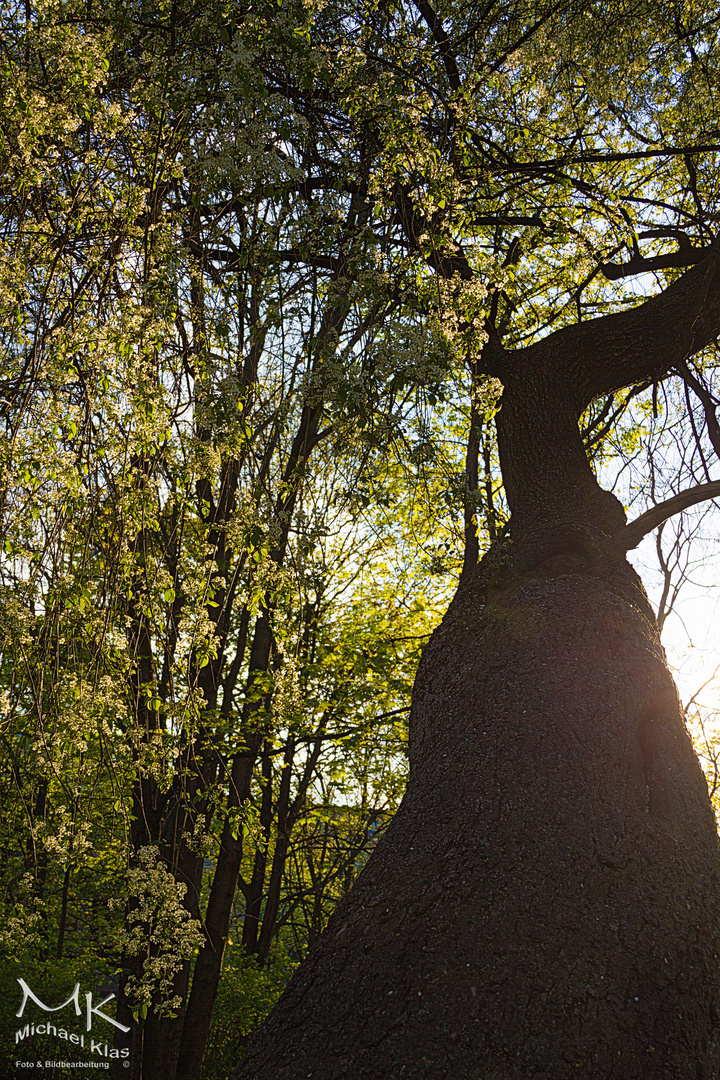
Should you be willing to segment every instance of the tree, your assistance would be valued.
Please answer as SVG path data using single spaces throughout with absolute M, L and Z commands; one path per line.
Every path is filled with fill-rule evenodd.
M 718 495 L 711 481 L 627 526 L 620 502 L 597 483 L 583 438 L 629 389 L 657 385 L 678 371 L 703 402 L 710 441 L 716 428 L 712 391 L 691 365 L 714 341 L 720 327 L 720 248 L 717 242 L 691 245 L 678 218 L 708 235 L 715 190 L 700 183 L 693 158 L 701 149 L 671 138 L 679 114 L 693 115 L 704 95 L 695 78 L 715 78 L 715 21 L 676 4 L 635 11 L 629 32 L 611 40 L 638 74 L 631 102 L 622 74 L 591 121 L 598 94 L 587 47 L 606 48 L 569 4 L 543 10 L 501 59 L 533 40 L 568 50 L 555 69 L 582 85 L 574 148 L 544 160 L 537 151 L 525 162 L 507 152 L 508 129 L 497 123 L 491 136 L 459 121 L 461 93 L 480 81 L 464 50 L 477 25 L 463 33 L 457 12 L 446 7 L 447 25 L 428 5 L 417 3 L 417 32 L 425 22 L 446 80 L 427 125 L 455 178 L 467 182 L 458 131 L 485 151 L 486 173 L 534 174 L 539 182 L 510 195 L 521 203 L 546 182 L 580 190 L 578 217 L 611 219 L 634 202 L 668 216 L 645 227 L 646 238 L 679 238 L 679 249 L 642 255 L 635 235 L 624 263 L 600 258 L 589 277 L 618 281 L 638 272 L 693 266 L 655 295 L 627 310 L 586 318 L 604 294 L 582 309 L 588 281 L 570 286 L 578 320 L 519 348 L 510 347 L 533 317 L 526 307 L 510 333 L 512 309 L 499 321 L 497 300 L 489 309 L 486 345 L 471 358 L 474 377 L 495 377 L 504 384 L 496 428 L 504 487 L 512 517 L 507 541 L 495 544 L 476 569 L 472 558 L 448 612 L 424 652 L 414 689 L 410 731 L 410 780 L 402 805 L 352 890 L 288 988 L 235 1075 L 239 1078 L 341 1077 L 551 1077 L 713 1076 L 720 1051 L 718 944 L 718 840 L 710 803 L 642 586 L 623 556 L 644 533 L 698 498 Z M 436 275 L 453 283 L 474 277 L 457 235 L 435 231 L 430 259 Z M 419 207 L 432 185 L 427 173 L 400 192 L 399 212 L 408 242 L 422 246 L 428 221 Z M 672 118 L 649 66 L 640 61 L 638 46 L 676 75 Z M 614 172 L 614 165 L 645 158 L 665 162 L 649 176 Z M 516 64 L 525 78 L 512 86 L 517 104 L 532 80 L 533 60 Z M 646 133 L 639 133 L 630 116 L 637 107 Z M 710 106 L 705 147 L 715 138 Z M 687 180 L 678 182 L 676 160 L 684 162 Z M 568 312 L 555 302 L 553 320 Z M 480 60 L 480 73 L 497 70 Z
M 356 568 L 382 550 L 367 538 L 386 514 L 386 535 L 434 530 L 430 570 L 464 564 L 462 592 L 425 658 L 416 701 L 414 776 L 407 799 L 361 880 L 362 898 L 395 848 L 418 868 L 401 881 L 399 860 L 384 876 L 390 930 L 406 896 L 427 938 L 394 965 L 406 982 L 387 994 L 389 1017 L 428 996 L 412 969 L 432 943 L 457 962 L 475 874 L 498 880 L 469 852 L 461 793 L 481 778 L 507 825 L 504 858 L 517 849 L 537 911 L 550 904 L 551 860 L 588 845 L 579 806 L 597 790 L 600 857 L 629 873 L 627 908 L 649 912 L 640 886 L 674 896 L 671 858 L 668 883 L 641 873 L 651 840 L 632 846 L 636 820 L 656 828 L 652 709 L 636 745 L 630 709 L 652 692 L 628 669 L 625 701 L 596 657 L 627 637 L 625 672 L 634 657 L 664 701 L 670 684 L 642 647 L 658 648 L 639 587 L 613 546 L 622 511 L 595 483 L 585 452 L 599 461 L 632 396 L 713 336 L 712 289 L 695 325 L 683 297 L 705 273 L 717 204 L 714 21 L 706 11 L 654 4 L 612 8 L 508 1 L 482 9 L 404 4 L 88 4 L 43 2 L 3 13 L 2 332 L 4 669 L 8 700 L 4 747 L 9 826 L 24 821 L 24 844 L 8 838 L 8 907 L 45 921 L 36 960 L 97 953 L 121 974 L 119 1013 L 133 1028 L 132 1077 L 198 1077 L 228 948 L 242 918 L 246 952 L 262 964 L 281 920 L 277 873 L 297 853 L 296 893 L 333 870 L 322 851 L 339 839 L 338 806 L 313 799 L 312 787 L 347 736 L 378 738 L 389 713 L 401 710 L 415 649 L 432 613 L 392 589 L 356 588 L 342 620 L 332 602 L 333 555 Z M 496 712 L 494 789 L 480 760 L 449 741 L 432 752 L 431 696 L 454 684 L 458 722 L 472 722 L 473 672 L 458 665 L 452 625 L 494 652 L 494 677 L 483 684 Z M 559 696 L 584 719 L 568 637 L 583 651 L 605 709 L 567 781 L 575 802 L 551 786 L 568 739 L 552 721 Z M 638 300 L 626 286 L 635 270 L 654 270 L 665 284 L 694 263 L 698 272 L 644 307 L 603 324 L 586 320 Z M 515 692 L 548 718 L 546 770 L 508 694 L 507 673 L 522 663 Z M 710 353 L 680 371 L 702 408 L 703 440 L 714 441 Z M 687 763 L 686 797 L 698 865 L 710 841 L 697 772 Z M 597 327 L 618 335 L 612 378 L 598 360 Z M 691 344 L 682 357 L 662 328 L 671 305 Z M 425 886 L 439 877 L 457 892 L 458 922 Z M 559 683 L 540 709 L 536 695 L 543 654 Z M 505 385 L 496 426 L 512 530 L 498 480 L 493 419 L 501 380 Z M 307 922 L 310 937 L 322 926 L 328 891 L 320 883 Z M 389 970 L 369 952 L 368 986 L 378 988 Z M 629 767 L 605 730 L 623 731 L 627 719 Z M 106 897 L 121 897 L 103 953 Z M 655 365 L 637 351 L 642 340 L 667 346 Z M 573 816 L 564 839 L 547 792 Z M 513 982 L 501 969 L 466 994 L 475 1001 L 491 983 Z M 613 627 L 594 617 L 601 597 L 612 597 Z M 448 852 L 446 877 L 437 875 L 431 845 Z M 640 811 L 632 800 L 632 761 L 640 771 Z M 386 613 L 364 629 L 361 603 Z M 628 780 L 614 810 L 601 795 Z M 662 960 L 679 967 L 683 936 Z M 453 1028 L 460 1054 L 477 1041 Z M 627 829 L 609 828 L 628 800 Z M 484 803 L 479 800 L 473 828 L 482 837 Z M 477 590 L 487 592 L 486 615 L 477 615 Z M 386 1055 L 366 1068 L 396 1068 Z M 455 460 L 460 431 L 466 470 Z M 439 432 L 456 444 L 443 456 Z M 477 571 L 480 548 L 495 546 Z
M 505 383 L 497 434 L 513 521 L 511 545 L 490 555 L 461 585 L 451 607 L 424 654 L 414 691 L 410 780 L 404 802 L 349 898 L 339 907 L 320 944 L 287 991 L 239 1076 L 342 1075 L 393 1076 L 402 1065 L 424 1075 L 568 1075 L 581 1066 L 602 1075 L 676 1076 L 689 1068 L 707 1076 L 717 1059 L 718 850 L 713 815 L 640 581 L 623 560 L 625 530 L 621 506 L 598 486 L 583 453 L 576 421 L 594 397 L 644 379 L 659 378 L 714 337 L 718 324 L 718 270 L 715 252 L 663 293 L 633 310 L 558 332 L 515 357 L 495 345 L 484 352 L 483 369 Z

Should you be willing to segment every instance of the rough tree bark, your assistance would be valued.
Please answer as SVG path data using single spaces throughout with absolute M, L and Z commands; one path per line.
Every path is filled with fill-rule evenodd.
M 503 476 L 512 513 L 511 536 L 464 577 L 447 614 L 423 654 L 412 701 L 409 787 L 400 809 L 351 891 L 288 987 L 235 1074 L 238 1080 L 400 1080 L 560 1080 L 581 1075 L 591 1080 L 716 1080 L 720 1075 L 720 856 L 713 813 L 642 584 L 623 556 L 624 513 L 616 499 L 599 488 L 583 451 L 577 419 L 594 396 L 650 378 L 661 378 L 714 337 L 720 325 L 720 252 L 714 252 L 658 296 L 635 309 L 559 331 L 531 348 L 510 354 L 494 343 L 486 349 L 481 368 L 505 384 L 497 425 Z

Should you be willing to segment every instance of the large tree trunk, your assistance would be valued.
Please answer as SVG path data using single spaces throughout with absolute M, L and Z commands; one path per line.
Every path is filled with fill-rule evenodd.
M 720 326 L 720 253 L 636 309 L 561 331 L 514 355 L 491 343 L 480 369 L 499 376 L 505 385 L 497 426 L 503 478 L 512 513 L 511 541 L 495 547 L 474 572 L 465 573 L 449 611 L 424 652 L 415 684 L 410 725 L 410 781 L 402 805 L 351 891 L 285 992 L 236 1073 L 237 1080 L 517 1080 L 583 1078 L 597 1080 L 717 1080 L 720 1075 L 720 854 L 713 812 L 643 586 L 616 544 L 625 519 L 620 503 L 597 485 L 580 442 L 577 419 L 593 397 L 646 378 L 661 378 L 678 359 L 702 348 Z
M 485 562 L 459 592 L 424 654 L 415 687 L 411 731 L 411 779 L 404 802 L 352 891 L 282 998 L 236 1075 L 246 1080 L 449 1078 L 456 1080 L 525 1080 L 536 1077 L 711 1079 L 720 1069 L 718 926 L 718 845 L 707 789 L 691 745 L 642 585 L 623 559 L 556 574 L 517 573 L 509 544 Z

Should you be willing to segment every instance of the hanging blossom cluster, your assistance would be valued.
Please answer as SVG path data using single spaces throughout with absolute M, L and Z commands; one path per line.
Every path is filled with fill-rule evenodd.
M 165 865 L 156 846 L 147 846 L 138 851 L 138 864 L 127 872 L 129 910 L 121 944 L 128 955 L 143 958 L 140 976 L 130 976 L 126 988 L 126 994 L 137 1016 L 145 1016 L 150 1008 L 159 1016 L 171 1015 L 181 1006 L 181 997 L 172 994 L 173 980 L 184 964 L 202 944 L 204 939 L 199 921 L 192 918 L 182 902 L 187 886 L 177 882 Z M 111 901 L 109 906 L 118 906 L 119 901 Z
M 19 883 L 20 891 L 26 895 L 25 903 L 16 902 L 11 914 L 7 915 L 3 926 L 0 930 L 0 949 L 9 957 L 18 959 L 30 949 L 42 946 L 43 938 L 43 926 L 46 916 L 46 905 L 34 892 L 36 883 L 32 874 L 26 873 Z

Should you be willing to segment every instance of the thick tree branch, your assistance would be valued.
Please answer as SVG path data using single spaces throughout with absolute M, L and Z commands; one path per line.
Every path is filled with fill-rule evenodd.
M 716 241 L 707 257 L 660 293 L 635 308 L 566 327 L 526 348 L 509 352 L 491 338 L 478 363 L 480 372 L 497 375 L 505 386 L 496 420 L 500 460 L 505 488 L 512 515 L 514 541 L 523 545 L 523 556 L 533 567 L 560 551 L 576 550 L 602 536 L 609 540 L 623 532 L 624 513 L 618 499 L 600 488 L 588 462 L 578 428 L 578 417 L 595 398 L 638 384 L 663 379 L 685 359 L 695 354 L 716 337 L 720 326 L 720 242 Z M 712 497 L 716 489 L 704 489 L 686 503 L 675 502 L 638 525 L 618 542 L 620 549 L 631 547 L 663 518 L 704 497 Z
M 508 375 L 522 375 L 542 364 L 555 372 L 554 377 L 570 389 L 578 415 L 597 397 L 643 381 L 655 381 L 712 342 L 720 331 L 720 241 L 716 240 L 708 250 L 708 255 L 660 293 L 634 308 L 560 329 L 534 345 L 508 355 L 505 365 Z
M 720 149 L 720 145 L 712 143 L 677 147 L 666 147 L 653 150 L 599 153 L 586 153 L 536 161 L 522 162 L 495 163 L 495 171 L 502 173 L 531 173 L 536 171 L 553 170 L 575 164 L 586 164 L 648 159 L 675 156 L 685 156 L 693 154 L 716 152 Z
M 539 215 L 507 215 L 499 213 L 494 215 L 480 215 L 473 218 L 473 224 L 477 226 L 534 226 L 540 228 L 545 228 L 545 222 Z
M 426 0 L 415 0 L 416 6 L 421 13 L 431 32 L 434 40 L 439 50 L 451 87 L 455 92 L 461 88 L 461 80 L 456 60 L 447 34 L 438 15 Z
M 705 484 L 694 486 L 653 507 L 626 526 L 613 538 L 613 547 L 621 553 L 635 548 L 647 534 L 671 517 L 704 500 L 720 498 L 720 481 L 714 481 Z
M 668 268 L 682 268 L 695 265 L 704 259 L 710 251 L 709 247 L 698 248 L 691 246 L 683 246 L 677 251 L 650 257 L 643 257 L 638 254 L 633 255 L 629 261 L 621 264 L 611 263 L 602 264 L 601 271 L 607 280 L 619 280 L 626 277 Z

